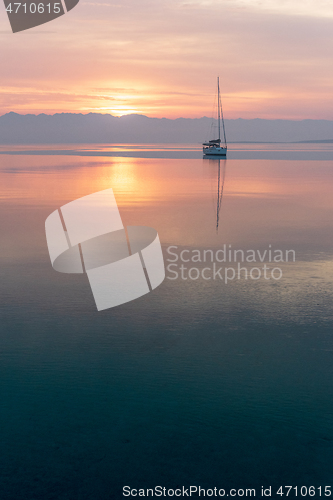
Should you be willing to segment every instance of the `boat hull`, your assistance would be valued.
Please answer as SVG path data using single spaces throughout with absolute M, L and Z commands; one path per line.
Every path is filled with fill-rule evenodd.
M 227 148 L 225 147 L 204 147 L 203 150 L 203 154 L 206 156 L 226 156 L 227 152 Z

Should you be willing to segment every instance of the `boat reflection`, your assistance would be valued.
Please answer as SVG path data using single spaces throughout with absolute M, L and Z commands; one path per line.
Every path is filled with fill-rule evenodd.
M 219 224 L 220 218 L 220 214 L 222 202 L 224 188 L 226 171 L 226 162 L 227 162 L 226 158 L 221 157 L 221 158 L 208 159 L 210 166 L 217 167 L 217 191 L 216 214 L 216 232 L 218 233 Z M 207 159 L 206 157 L 203 158 Z

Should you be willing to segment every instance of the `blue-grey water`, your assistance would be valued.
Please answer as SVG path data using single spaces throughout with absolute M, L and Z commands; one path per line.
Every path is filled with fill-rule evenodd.
M 121 499 L 123 485 L 138 489 L 159 486 L 173 489 L 194 485 L 209 489 L 256 488 L 256 497 L 261 497 L 261 487 L 272 487 L 272 498 L 283 498 L 275 493 L 281 485 L 303 486 L 316 488 L 316 499 L 333 480 L 333 145 L 233 145 L 226 161 L 202 160 L 199 150 L 189 146 L 120 148 L 126 155 L 98 155 L 109 148 L 59 146 L 3 147 L 0 156 L 0 291 L 1 329 L 0 500 L 94 500 Z M 182 250 L 217 250 L 225 248 L 262 251 L 270 249 L 293 250 L 297 259 L 272 265 L 283 271 L 282 279 L 209 279 L 176 279 L 168 270 L 164 283 L 151 293 L 129 303 L 97 313 L 86 275 L 57 274 L 50 265 L 44 230 L 46 216 L 72 199 L 112 187 L 125 225 L 148 225 L 158 230 L 167 266 L 171 257 L 168 248 L 179 255 Z M 188 263 L 184 267 L 198 267 L 200 274 L 206 263 Z M 75 154 L 76 149 L 91 151 L 90 157 Z M 262 262 L 246 265 L 262 267 Z

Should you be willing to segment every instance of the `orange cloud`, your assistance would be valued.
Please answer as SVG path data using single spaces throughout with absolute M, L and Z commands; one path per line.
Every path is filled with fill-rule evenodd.
M 54 112 L 102 112 L 116 114 L 137 113 L 160 117 L 198 117 L 211 114 L 216 75 L 220 75 L 225 117 L 230 118 L 332 118 L 332 75 L 331 55 L 333 50 L 332 29 L 333 8 L 325 1 L 309 1 L 303 9 L 299 0 L 284 2 L 270 0 L 261 6 L 257 1 L 221 0 L 181 2 L 174 0 L 125 0 L 120 3 L 94 2 L 82 3 L 67 15 L 45 26 L 13 35 L 10 31 L 7 19 L 3 16 L 0 25 L 3 48 L 0 58 L 1 74 L 0 112 L 14 111 L 23 113 Z

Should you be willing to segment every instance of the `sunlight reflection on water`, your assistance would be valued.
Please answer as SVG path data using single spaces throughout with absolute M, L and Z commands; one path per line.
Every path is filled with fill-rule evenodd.
M 317 160 L 282 160 L 274 149 L 266 146 L 260 150 L 275 153 L 276 159 L 228 159 L 221 163 L 225 176 L 217 229 L 217 205 L 221 188 L 218 182 L 218 162 L 199 159 L 91 157 L 61 155 L 0 155 L 1 238 L 0 242 L 1 332 L 2 428 L 1 499 L 91 498 L 98 499 L 120 498 L 123 484 L 150 488 L 162 483 L 171 488 L 181 484 L 200 484 L 205 487 L 259 487 L 263 484 L 321 485 L 329 482 L 333 452 L 333 389 L 332 290 L 333 268 L 332 196 L 333 172 L 330 162 Z M 246 249 L 264 250 L 268 248 L 295 249 L 297 262 L 280 263 L 284 278 L 278 281 L 236 279 L 226 284 L 219 279 L 167 280 L 152 293 L 127 304 L 97 314 L 85 276 L 64 275 L 54 272 L 49 262 L 44 231 L 45 218 L 56 208 L 77 198 L 112 186 L 125 225 L 148 225 L 158 230 L 166 259 L 169 244 L 182 249 Z M 325 145 L 318 153 L 331 154 L 331 146 Z M 89 150 L 92 145 L 79 145 Z M 164 145 L 165 150 L 177 148 Z

